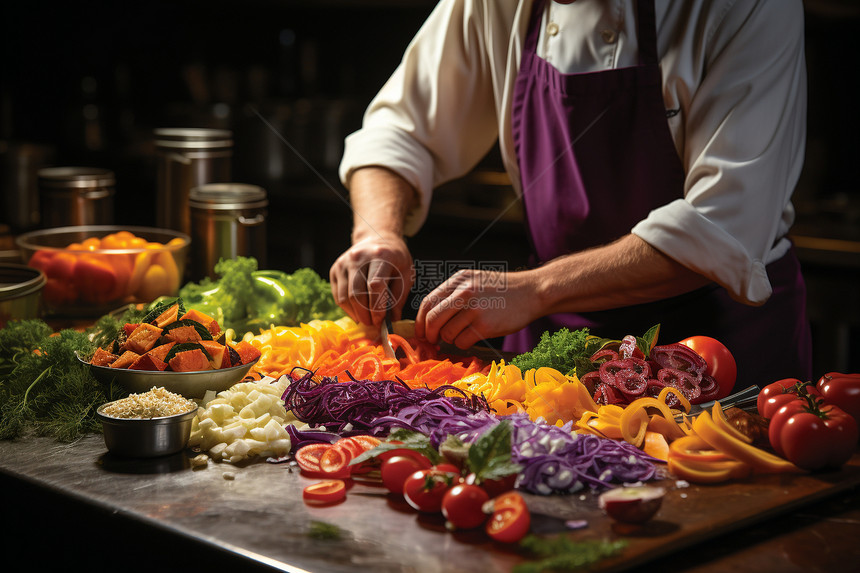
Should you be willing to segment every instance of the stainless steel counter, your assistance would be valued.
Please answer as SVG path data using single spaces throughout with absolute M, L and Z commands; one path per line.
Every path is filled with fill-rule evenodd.
M 441 516 L 421 516 L 377 486 L 355 483 L 342 504 L 311 508 L 301 500 L 301 489 L 313 481 L 290 470 L 288 465 L 259 461 L 239 467 L 211 462 L 200 468 L 192 468 L 187 452 L 147 461 L 117 458 L 107 453 L 101 435 L 94 435 L 66 445 L 45 437 L 0 442 L 0 509 L 3 527 L 0 544 L 4 555 L 30 554 L 43 571 L 71 563 L 105 571 L 164 571 L 463 572 L 507 571 L 523 559 L 513 549 L 491 543 L 479 532 L 446 533 Z M 565 532 L 564 519 L 586 519 L 590 526 L 573 534 L 579 539 L 628 537 L 630 544 L 622 557 L 605 562 L 600 570 L 626 570 L 647 563 L 666 571 L 846 571 L 860 560 L 856 539 L 860 532 L 860 452 L 841 473 L 793 478 L 764 476 L 753 482 L 710 487 L 673 488 L 654 522 L 639 531 L 619 531 L 597 509 L 593 494 L 527 498 L 534 513 L 533 531 L 541 533 Z M 343 534 L 340 539 L 323 540 L 307 535 L 314 520 L 339 525 Z

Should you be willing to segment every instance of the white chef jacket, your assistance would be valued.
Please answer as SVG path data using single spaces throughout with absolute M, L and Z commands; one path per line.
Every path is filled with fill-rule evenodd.
M 683 197 L 654 210 L 630 231 L 665 254 L 725 287 L 734 299 L 753 305 L 765 302 L 772 291 L 764 266 L 784 255 L 791 245 L 785 237 L 795 218 L 790 199 L 803 165 L 806 131 L 806 76 L 802 0 L 656 0 L 658 44 L 666 109 L 678 112 L 667 120 L 686 175 Z M 434 187 L 469 173 L 498 138 L 502 159 L 516 193 L 522 193 L 511 125 L 513 91 L 533 0 L 441 0 L 406 50 L 401 63 L 369 105 L 361 129 L 347 137 L 339 175 L 346 186 L 353 171 L 361 166 L 382 165 L 402 175 L 420 193 L 420 206 L 407 215 L 406 235 L 415 234 L 425 220 Z M 579 0 L 567 6 L 547 1 L 537 53 L 563 73 L 590 72 L 636 65 L 638 56 L 634 0 Z

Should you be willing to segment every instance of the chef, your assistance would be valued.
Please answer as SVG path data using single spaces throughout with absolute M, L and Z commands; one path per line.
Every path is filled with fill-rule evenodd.
M 586 327 L 606 338 L 642 333 L 660 323 L 659 343 L 676 342 L 690 335 L 709 335 L 725 343 L 738 361 L 739 384 L 763 384 L 782 377 L 811 378 L 811 344 L 801 269 L 787 234 L 795 216 L 790 199 L 803 165 L 806 129 L 806 81 L 802 0 L 441 0 L 408 47 L 399 66 L 368 107 L 361 129 L 347 138 L 340 171 L 355 213 L 351 246 L 333 264 L 330 275 L 334 297 L 348 315 L 361 322 L 379 324 L 390 301 L 398 318 L 413 281 L 412 257 L 403 237 L 417 233 L 426 218 L 434 187 L 468 173 L 498 141 L 504 165 L 523 204 L 532 254 L 531 266 L 499 277 L 478 269 L 458 271 L 423 299 L 416 318 L 416 333 L 431 342 L 445 341 L 466 349 L 484 339 L 505 336 L 504 351 L 521 352 L 534 348 L 543 332 Z M 504 304 L 481 304 L 491 298 Z

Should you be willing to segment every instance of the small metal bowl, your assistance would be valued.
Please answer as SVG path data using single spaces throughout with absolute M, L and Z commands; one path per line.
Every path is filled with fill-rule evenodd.
M 131 370 L 92 365 L 82 355 L 77 355 L 78 359 L 89 366 L 92 373 L 97 380 L 105 384 L 115 381 L 130 393 L 143 393 L 154 387 L 162 387 L 169 391 L 190 399 L 203 398 L 208 390 L 219 392 L 227 389 L 239 382 L 245 377 L 257 361 L 229 368 L 222 369 L 190 372 L 158 371 Z
M 96 416 L 102 421 L 105 444 L 111 453 L 127 457 L 147 458 L 171 455 L 182 451 L 187 445 L 190 436 L 193 420 L 197 412 L 197 407 L 187 412 L 170 416 L 144 419 L 136 418 L 118 418 L 105 415 L 103 411 L 111 402 L 97 408 Z

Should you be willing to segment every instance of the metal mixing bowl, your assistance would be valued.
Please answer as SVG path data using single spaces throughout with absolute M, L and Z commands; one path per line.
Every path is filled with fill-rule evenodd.
M 44 271 L 49 282 L 43 297 L 44 310 L 47 315 L 93 318 L 101 316 L 124 304 L 133 303 L 148 303 L 160 296 L 176 296 L 184 278 L 190 246 L 190 236 L 173 230 L 148 227 L 101 225 L 83 225 L 35 230 L 21 235 L 15 239 L 24 261 L 30 266 Z M 133 246 L 81 246 L 87 241 L 113 236 L 124 230 L 134 235 L 136 242 Z M 115 273 L 115 288 L 108 288 L 108 292 L 93 292 L 93 284 L 109 284 L 102 280 L 104 275 L 92 273 L 93 265 L 99 270 L 106 266 Z M 156 265 L 161 267 L 160 272 L 150 273 Z M 164 280 L 154 280 L 158 276 L 164 276 Z M 110 244 L 123 245 L 118 240 Z M 86 261 L 86 267 L 78 266 Z
M 132 418 L 118 418 L 105 415 L 103 411 L 110 403 L 98 407 L 96 414 L 102 422 L 105 444 L 110 452 L 121 456 L 146 458 L 170 455 L 182 451 L 186 446 L 190 437 L 193 419 L 197 412 L 197 406 L 191 411 L 170 416 L 146 419 Z
M 101 382 L 108 383 L 115 381 L 128 391 L 134 393 L 146 392 L 155 387 L 162 387 L 169 391 L 190 399 L 203 398 L 207 390 L 218 392 L 229 388 L 243 379 L 248 373 L 257 361 L 229 368 L 222 369 L 190 372 L 158 371 L 130 370 L 91 365 L 84 357 L 78 355 L 78 359 L 88 365 L 95 378 Z
M 4 328 L 9 320 L 20 320 L 42 318 L 42 290 L 46 282 L 46 277 L 41 271 L 19 264 L 0 264 L 0 328 Z

